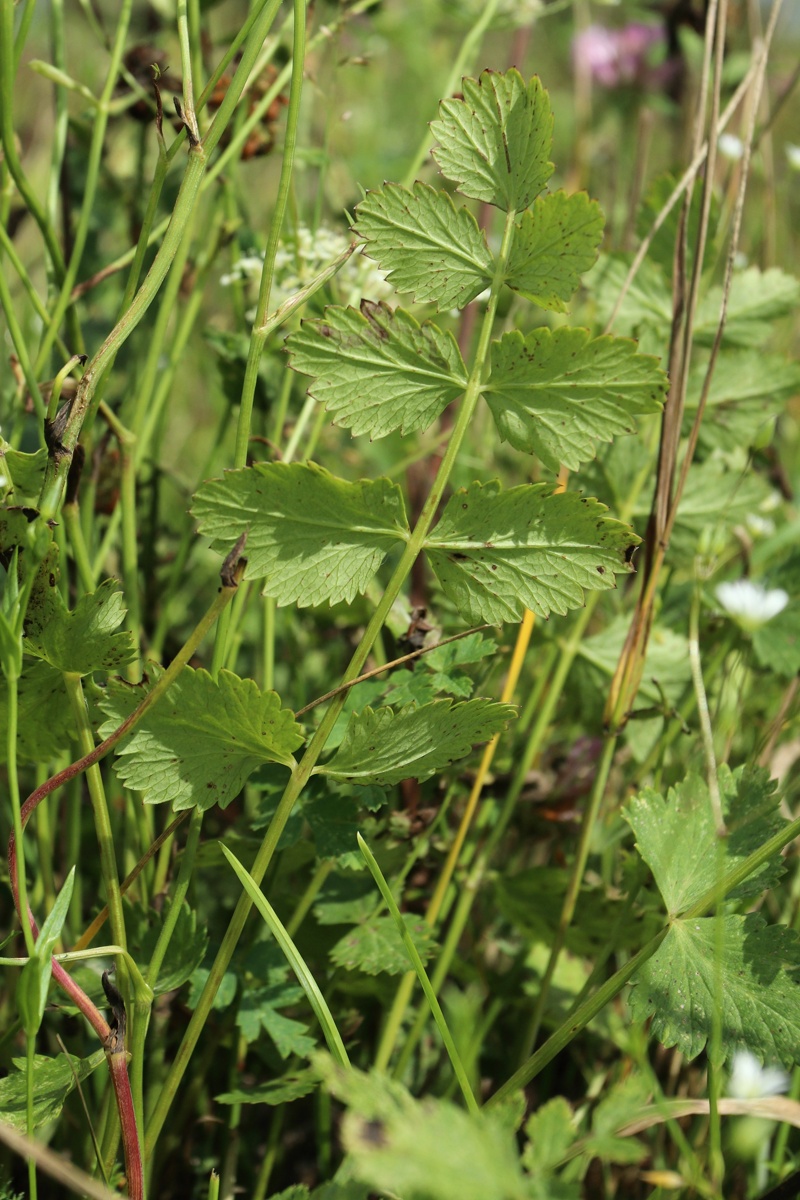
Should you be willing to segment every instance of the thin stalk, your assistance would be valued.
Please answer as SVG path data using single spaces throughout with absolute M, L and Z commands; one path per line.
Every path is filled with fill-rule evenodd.
M 699 580 L 695 580 L 690 607 L 690 624 L 688 644 L 689 656 L 706 763 L 707 782 L 717 830 L 720 835 L 724 836 L 726 829 L 722 806 L 710 714 L 703 678 L 699 639 L 699 621 L 701 596 Z
M 14 833 L 17 843 L 21 844 L 23 824 L 19 785 L 17 758 L 18 710 L 18 677 L 9 671 L 6 676 L 7 715 L 6 748 L 9 796 L 11 803 Z M 24 855 L 19 854 L 16 866 L 16 886 L 20 901 L 20 912 L 25 913 L 28 907 Z M 28 921 L 21 919 L 22 931 L 28 956 L 33 957 L 35 953 L 35 945 L 34 936 Z
M 515 212 L 512 208 L 507 214 L 503 240 L 479 339 L 475 360 L 452 436 L 416 525 L 345 673 L 344 684 L 360 673 L 398 595 L 427 538 L 465 436 L 471 424 L 481 391 L 498 301 L 506 271 L 506 265 L 514 227 Z M 211 1009 L 213 1001 L 240 937 L 253 902 L 245 895 L 240 898 L 174 1061 L 164 1082 L 146 1132 L 145 1150 L 147 1161 L 151 1160 L 159 1134 Z M 340 694 L 332 701 L 301 760 L 294 769 L 250 871 L 253 880 L 258 887 L 270 863 L 283 829 L 321 754 L 344 704 L 344 696 Z
M 613 760 L 617 739 L 609 736 L 597 767 L 593 790 L 582 821 L 580 838 L 552 947 L 524 1044 L 523 1057 L 528 1057 L 532 1051 L 538 1036 L 552 980 L 574 913 L 588 857 L 592 837 Z

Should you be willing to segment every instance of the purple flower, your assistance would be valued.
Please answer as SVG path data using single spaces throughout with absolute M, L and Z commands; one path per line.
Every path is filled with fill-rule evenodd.
M 651 48 L 665 44 L 663 30 L 657 26 L 634 22 L 617 30 L 598 25 L 590 25 L 573 39 L 573 59 L 576 66 L 588 72 L 592 80 L 600 86 L 611 89 L 628 84 L 646 83 L 652 74 L 650 56 Z

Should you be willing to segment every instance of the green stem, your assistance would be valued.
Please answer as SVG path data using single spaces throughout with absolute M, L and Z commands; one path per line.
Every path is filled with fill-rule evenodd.
M 426 540 L 454 466 L 462 443 L 471 424 L 481 391 L 499 295 L 505 278 L 507 260 L 514 230 L 514 209 L 507 213 L 502 245 L 496 264 L 490 297 L 484 317 L 474 363 L 451 438 L 418 521 L 344 675 L 342 683 L 347 683 L 361 673 L 367 658 Z M 240 937 L 253 902 L 244 894 L 239 900 L 171 1068 L 164 1082 L 146 1132 L 145 1152 L 147 1161 L 151 1159 L 161 1129 L 211 1009 L 212 1004 Z M 311 776 L 345 702 L 346 693 L 340 693 L 331 703 L 300 762 L 294 770 L 250 871 L 251 877 L 259 887 L 296 801 Z
M 21 811 L 17 758 L 18 706 L 18 678 L 12 671 L 7 671 L 6 678 L 7 710 L 6 749 L 8 782 L 16 844 L 21 847 L 23 826 Z M 33 933 L 25 915 L 28 910 L 24 855 L 21 851 L 17 856 L 17 883 L 22 930 L 28 956 L 33 958 L 35 943 Z
M 524 1044 L 523 1057 L 527 1058 L 533 1050 L 540 1028 L 553 977 L 574 913 L 588 857 L 591 840 L 613 760 L 617 738 L 609 737 L 605 744 L 600 761 L 597 766 L 593 790 L 583 818 L 579 843 L 548 961 Z
M 34 1088 L 34 1073 L 36 1036 L 32 1033 L 26 1033 L 26 1106 L 27 1134 L 30 1139 L 34 1139 L 34 1101 L 35 1097 Z M 28 1167 L 29 1193 L 30 1200 L 37 1200 L 38 1194 L 36 1167 L 34 1160 L 29 1158 Z

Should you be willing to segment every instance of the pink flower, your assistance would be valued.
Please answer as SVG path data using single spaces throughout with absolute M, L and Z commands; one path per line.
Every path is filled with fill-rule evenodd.
M 573 39 L 573 58 L 576 65 L 583 68 L 598 85 L 609 89 L 628 84 L 646 83 L 651 71 L 649 59 L 651 49 L 664 43 L 663 30 L 657 26 L 634 22 L 617 30 L 598 25 L 590 25 Z

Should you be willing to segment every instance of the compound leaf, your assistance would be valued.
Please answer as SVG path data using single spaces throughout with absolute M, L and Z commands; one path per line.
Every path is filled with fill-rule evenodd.
M 625 561 L 625 550 L 638 540 L 627 527 L 604 516 L 606 507 L 572 492 L 556 494 L 546 484 L 524 485 L 504 491 L 496 480 L 486 485 L 475 483 L 451 496 L 441 519 L 426 541 L 427 554 L 445 593 L 468 621 L 498 624 L 506 620 L 520 620 L 526 608 L 545 618 L 552 611 L 562 614 L 583 604 L 584 590 L 606 590 L 615 586 L 615 573 L 627 573 L 631 568 Z
M 489 284 L 493 270 L 493 261 L 484 236 L 472 214 L 463 208 L 457 208 L 446 193 L 417 181 L 411 190 L 396 184 L 387 184 L 383 189 L 369 192 L 356 209 L 356 232 L 368 242 L 368 255 L 376 259 L 397 292 L 411 292 L 418 302 L 431 301 L 441 311 L 455 307 L 462 308 Z
M 513 69 L 501 74 L 486 69 L 478 79 L 464 78 L 462 82 L 462 99 L 449 99 L 440 104 L 441 118 L 431 124 L 432 133 L 439 143 L 433 154 L 444 176 L 457 184 L 462 193 L 472 198 L 494 204 L 505 211 L 526 209 L 543 189 L 555 168 L 550 161 L 553 121 L 548 94 L 536 76 L 526 83 L 518 71 Z
M 721 1045 L 726 1059 L 744 1048 L 763 1060 L 790 1066 L 800 1057 L 800 989 L 785 968 L 788 964 L 795 972 L 800 962 L 800 938 L 795 931 L 779 926 L 767 926 L 761 914 L 725 915 L 719 944 L 715 917 L 673 921 L 664 942 L 634 978 L 629 1004 L 634 1017 L 642 1022 L 652 1016 L 652 1031 L 666 1047 L 675 1045 L 690 1060 L 702 1051 L 712 1034 L 715 1018 L 721 1022 Z
M 317 1089 L 320 1081 L 319 1075 L 314 1068 L 306 1067 L 288 1073 L 265 1084 L 247 1089 L 243 1088 L 223 1093 L 214 1097 L 215 1102 L 224 1104 L 253 1103 L 277 1106 L 304 1097 Z
M 347 482 L 311 462 L 304 464 L 260 464 L 227 473 L 222 479 L 206 482 L 195 495 L 193 509 L 201 532 L 212 538 L 212 547 L 227 552 L 240 534 L 247 530 L 245 578 L 264 578 L 264 592 L 282 605 L 296 602 L 302 606 L 351 600 L 364 591 L 391 548 L 405 538 L 408 529 L 400 488 L 386 480 Z
M 48 662 L 59 671 L 86 675 L 96 670 L 115 671 L 135 657 L 136 651 L 132 634 L 127 631 L 116 632 L 127 614 L 117 580 L 107 578 L 94 592 L 80 597 L 73 611 L 68 611 L 57 590 L 53 589 L 46 621 L 28 627 L 24 647 L 27 652 Z
M 286 339 L 292 367 L 314 378 L 309 390 L 333 414 L 335 422 L 358 434 L 379 438 L 399 429 L 403 434 L 427 428 L 464 389 L 467 381 L 465 367 L 453 335 L 428 322 L 420 325 L 413 316 L 402 309 L 364 300 L 360 312 L 352 308 L 327 307 L 322 320 L 304 322 L 299 331 Z
M 515 708 L 485 699 L 477 699 L 455 704 L 447 697 L 416 707 L 410 706 L 397 712 L 387 706 L 374 711 L 369 707 L 351 717 L 342 744 L 329 762 L 316 768 L 316 772 L 354 783 L 390 786 L 408 778 L 424 780 L 451 763 L 469 754 L 473 746 L 487 741 L 505 728 L 509 720 L 516 716 Z
M 331 948 L 330 956 L 335 965 L 351 970 L 359 970 L 372 975 L 383 974 L 395 975 L 405 973 L 409 968 L 409 960 L 393 916 L 382 916 L 353 927 Z M 423 919 L 413 914 L 405 913 L 403 917 L 412 940 L 424 964 L 430 958 L 435 948 L 433 931 Z
M 492 373 L 484 392 L 502 439 L 521 451 L 536 453 L 544 465 L 557 472 L 560 462 L 573 471 L 594 455 L 596 441 L 610 442 L 615 435 L 634 432 L 633 415 L 659 411 L 668 382 L 654 357 L 637 354 L 634 341 L 606 336 L 592 338 L 588 330 L 564 327 L 552 331 L 542 327 L 525 336 L 514 330 L 492 345 Z
M 517 225 L 509 259 L 506 280 L 508 286 L 524 295 L 542 308 L 566 312 L 566 304 L 579 285 L 581 275 L 595 264 L 603 234 L 604 218 L 600 206 L 583 192 L 572 195 L 559 191 L 536 199 L 532 207 L 523 214 Z
M 301 745 L 304 737 L 290 710 L 282 708 L 276 692 L 261 692 L 255 683 L 222 669 L 216 682 L 208 672 L 185 667 L 158 705 L 146 712 L 129 739 L 123 742 L 114 764 L 118 777 L 129 787 L 141 792 L 147 803 L 171 802 L 175 811 L 198 806 L 204 810 L 217 803 L 224 808 L 240 791 L 250 774 L 265 762 L 293 765 L 293 751 Z M 114 682 L 99 703 L 111 719 L 99 730 L 103 737 L 114 730 L 142 698 L 137 689 Z

